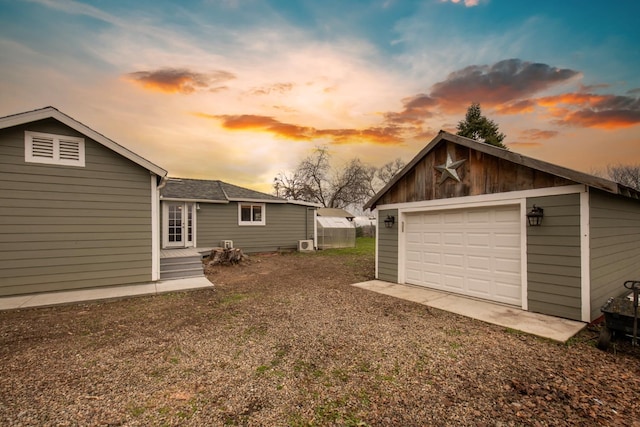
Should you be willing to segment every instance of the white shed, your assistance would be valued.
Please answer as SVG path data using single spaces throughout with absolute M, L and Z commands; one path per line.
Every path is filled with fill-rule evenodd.
M 321 249 L 356 247 L 356 233 L 355 224 L 353 221 L 354 216 L 348 212 L 342 209 L 324 208 L 317 209 L 317 230 L 318 248 Z

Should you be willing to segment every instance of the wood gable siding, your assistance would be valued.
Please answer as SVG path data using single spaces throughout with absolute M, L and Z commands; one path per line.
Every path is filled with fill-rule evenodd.
M 447 141 L 442 141 L 433 149 L 383 195 L 379 199 L 376 204 L 383 205 L 470 196 L 569 185 L 575 182 L 560 177 L 517 164 Z M 454 161 L 465 159 L 464 163 L 456 170 L 462 181 L 460 182 L 448 179 L 440 185 L 440 173 L 435 167 L 444 164 L 447 158 L 448 151 Z
M 314 233 L 315 209 L 306 206 L 283 203 L 266 203 L 265 215 L 266 225 L 262 226 L 238 225 L 238 201 L 225 204 L 200 203 L 200 208 L 197 212 L 197 247 L 214 247 L 219 245 L 221 240 L 232 240 L 235 247 L 239 248 L 248 253 L 264 252 L 297 249 L 298 240 L 313 239 Z
M 544 208 L 543 226 L 539 227 L 527 227 L 527 235 L 528 307 L 530 311 L 581 321 L 581 249 L 580 216 L 580 194 L 570 194 L 566 195 L 531 198 L 527 200 L 527 210 L 535 204 Z
M 627 280 L 640 280 L 640 203 L 636 200 L 617 196 L 600 191 L 592 190 L 589 197 L 590 213 L 590 230 L 591 300 L 591 318 L 595 319 L 602 314 L 600 310 L 609 297 L 617 297 L 624 293 L 623 283 Z
M 150 281 L 152 268 L 151 219 L 151 185 L 149 171 L 53 119 L 48 119 L 0 130 L 0 295 L 9 295 L 113 285 Z M 25 163 L 25 130 L 80 137 L 85 139 L 86 167 Z

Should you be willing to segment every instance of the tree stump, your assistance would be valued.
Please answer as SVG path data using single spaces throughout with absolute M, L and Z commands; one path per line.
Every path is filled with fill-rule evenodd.
M 245 257 L 241 249 L 237 248 L 212 248 L 209 258 L 208 265 L 226 264 L 236 264 L 242 261 Z

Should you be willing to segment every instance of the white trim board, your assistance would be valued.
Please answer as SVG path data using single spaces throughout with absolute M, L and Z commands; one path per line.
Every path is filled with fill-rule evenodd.
M 553 187 L 549 188 L 498 193 L 482 195 L 457 197 L 446 199 L 437 199 L 422 201 L 380 205 L 376 206 L 376 210 L 380 210 L 397 209 L 406 212 L 448 208 L 455 209 L 462 207 L 482 207 L 505 202 L 537 197 L 581 193 L 586 191 L 586 186 L 582 185 L 570 185 L 572 186 Z

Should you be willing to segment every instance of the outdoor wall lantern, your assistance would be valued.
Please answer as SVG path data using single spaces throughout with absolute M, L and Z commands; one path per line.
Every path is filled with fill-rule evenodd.
M 533 205 L 532 209 L 526 214 L 529 226 L 540 226 L 542 222 L 543 216 L 543 208 Z
M 392 228 L 395 222 L 395 217 L 391 215 L 388 215 L 386 219 L 384 220 L 385 228 Z

